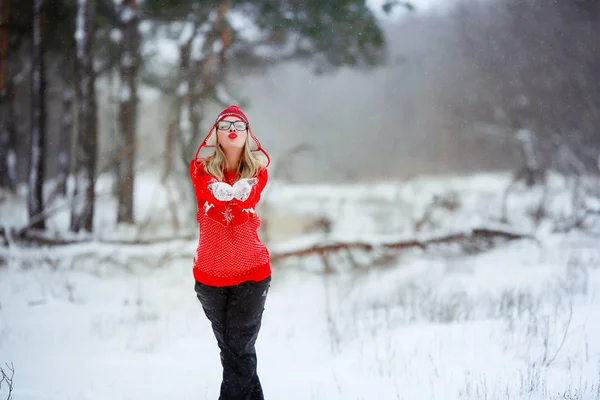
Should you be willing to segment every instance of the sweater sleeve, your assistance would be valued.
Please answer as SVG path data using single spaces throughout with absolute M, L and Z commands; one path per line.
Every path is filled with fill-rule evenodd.
M 261 168 L 256 177 L 258 181 L 257 183 L 253 185 L 248 198 L 244 201 L 237 199 L 233 200 L 239 207 L 244 208 L 254 208 L 260 200 L 262 192 L 264 189 L 268 181 L 268 175 L 267 168 Z
M 224 205 L 226 202 L 216 198 L 208 187 L 209 185 L 219 181 L 213 176 L 206 173 L 201 159 L 195 159 L 190 162 L 190 178 L 194 187 L 196 196 L 198 200 L 202 199 L 203 200 L 208 201 L 217 205 Z

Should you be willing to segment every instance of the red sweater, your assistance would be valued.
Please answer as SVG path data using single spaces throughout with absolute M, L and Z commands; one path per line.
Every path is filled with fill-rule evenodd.
M 208 185 L 218 181 L 215 177 L 205 172 L 201 160 L 195 159 L 190 164 L 190 175 L 195 191 L 198 209 L 197 218 L 199 225 L 199 241 L 194 260 L 193 276 L 196 280 L 207 285 L 216 286 L 224 286 L 235 285 L 248 280 L 257 281 L 267 278 L 271 273 L 269 252 L 258 236 L 257 230 L 260 225 L 260 219 L 255 211 L 255 207 L 268 180 L 267 168 L 262 168 L 257 175 L 258 183 L 253 186 L 250 195 L 245 201 L 234 199 L 230 201 L 221 201 L 215 198 Z M 229 172 L 225 171 L 224 182 L 233 185 L 235 178 L 235 172 Z

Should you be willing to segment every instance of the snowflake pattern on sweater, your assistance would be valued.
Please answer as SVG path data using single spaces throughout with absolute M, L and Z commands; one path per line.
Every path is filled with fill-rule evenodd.
M 227 205 L 225 209 L 222 213 L 223 215 L 223 219 L 227 224 L 227 225 L 231 224 L 231 223 L 233 219 L 233 215 L 231 209 Z

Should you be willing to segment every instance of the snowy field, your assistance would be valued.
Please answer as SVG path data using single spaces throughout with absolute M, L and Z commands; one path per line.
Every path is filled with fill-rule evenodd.
M 536 229 L 529 216 L 541 193 L 522 191 L 509 198 L 509 223 L 512 230 L 533 235 L 530 239 L 497 242 L 490 251 L 466 253 L 455 245 L 394 253 L 354 254 L 359 268 L 349 266 L 345 257 L 331 256 L 334 273 L 325 275 L 319 258 L 288 259 L 275 265 L 272 284 L 257 345 L 260 376 L 267 400 L 471 399 L 600 399 L 600 235 L 587 232 L 554 233 L 553 222 L 569 214 L 572 202 L 560 177 L 551 179 L 546 216 Z M 0 366 L 14 365 L 13 400 L 178 399 L 217 399 L 221 373 L 217 344 L 192 288 L 191 261 L 196 239 L 144 245 L 120 245 L 102 242 L 105 238 L 174 235 L 170 223 L 169 198 L 183 205 L 190 193 L 161 190 L 151 175 L 136 179 L 136 207 L 147 231 L 113 229 L 114 199 L 103 197 L 98 216 L 101 226 L 95 240 L 82 244 L 29 249 L 14 246 L 0 247 Z M 473 227 L 498 226 L 508 176 L 490 175 L 415 180 L 408 182 L 337 186 L 293 186 L 271 181 L 263 199 L 263 218 L 268 220 L 271 253 L 297 248 L 320 235 L 321 239 L 377 241 L 379 237 L 410 238 L 470 231 Z M 17 226 L 26 220 L 26 204 L 20 197 L 1 194 L 0 225 Z M 436 194 L 448 200 L 449 207 L 432 210 L 418 232 L 415 227 Z M 61 234 L 68 221 L 68 211 L 58 213 L 49 221 L 50 231 Z M 326 217 L 332 222 L 329 234 L 311 232 L 311 221 Z M 180 227 L 179 234 L 197 231 L 193 219 Z M 0 387 L 0 400 L 7 398 L 7 385 Z M 100 182 L 99 192 L 111 185 Z M 188 214 L 180 206 L 180 218 Z

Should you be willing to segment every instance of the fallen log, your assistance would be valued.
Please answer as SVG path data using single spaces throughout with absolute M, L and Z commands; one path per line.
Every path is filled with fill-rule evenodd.
M 316 255 L 323 261 L 325 272 L 331 272 L 331 267 L 327 257 L 330 254 L 342 251 L 349 257 L 350 265 L 359 266 L 352 256 L 352 251 L 373 252 L 378 249 L 384 249 L 403 250 L 413 248 L 425 250 L 435 245 L 474 241 L 481 240 L 487 243 L 497 239 L 502 239 L 509 241 L 523 239 L 531 239 L 537 241 L 533 236 L 525 233 L 506 228 L 475 228 L 465 232 L 447 234 L 436 236 L 425 237 L 421 239 L 405 238 L 374 237 L 370 240 L 337 240 L 320 238 L 316 236 L 305 238 L 297 243 L 288 243 L 278 246 L 274 246 L 271 256 L 272 262 L 276 263 L 288 258 Z

